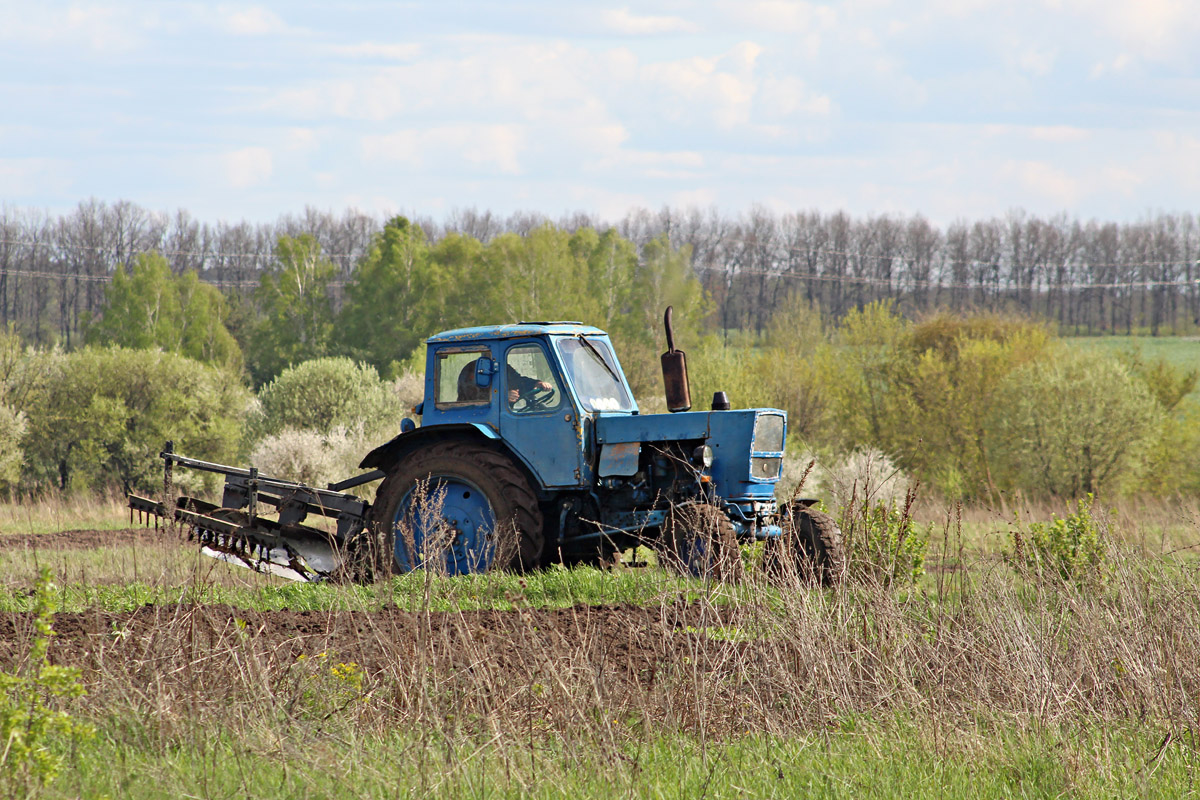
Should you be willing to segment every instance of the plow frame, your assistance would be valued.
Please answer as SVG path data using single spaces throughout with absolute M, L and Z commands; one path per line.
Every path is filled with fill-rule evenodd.
M 174 452 L 173 443 L 169 441 L 160 455 L 164 460 L 163 502 L 127 491 L 129 512 L 181 523 L 189 528 L 189 536 L 222 559 L 258 571 L 270 571 L 293 579 L 316 581 L 329 579 L 337 568 L 331 565 L 350 550 L 364 530 L 370 503 L 344 490 L 384 477 L 378 469 L 320 489 L 295 481 L 260 475 L 256 467 L 242 468 L 187 457 Z M 178 466 L 226 476 L 220 505 L 187 496 L 174 497 L 174 468 Z M 301 524 L 310 514 L 336 520 L 336 531 L 332 533 Z M 260 516 L 260 504 L 270 505 L 278 512 L 278 520 Z

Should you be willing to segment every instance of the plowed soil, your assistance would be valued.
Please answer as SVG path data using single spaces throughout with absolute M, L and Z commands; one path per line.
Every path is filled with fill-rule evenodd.
M 507 727 L 559 730 L 591 726 L 595 719 L 633 716 L 669 719 L 679 726 L 694 727 L 699 713 L 712 730 L 745 730 L 758 717 L 742 696 L 754 685 L 746 676 L 763 671 L 754 643 L 724 641 L 706 634 L 727 612 L 679 601 L 648 608 L 628 605 L 425 614 L 389 609 L 367 612 L 255 612 L 216 605 L 147 606 L 131 613 L 59 613 L 49 656 L 54 663 L 80 667 L 90 703 L 122 703 L 134 695 L 157 708 L 190 708 L 201 703 L 215 719 L 248 702 L 285 710 L 315 706 L 323 714 L 356 707 L 399 724 L 430 713 L 448 720 L 492 720 Z M 0 669 L 21 662 L 28 651 L 32 621 L 28 614 L 0 614 Z
M 376 611 L 250 611 L 222 605 L 192 605 L 148 606 L 132 612 L 58 613 L 54 619 L 53 661 L 89 668 L 112 659 L 136 661 L 163 655 L 162 646 L 195 648 L 212 652 L 246 644 L 275 658 L 294 659 L 302 654 L 333 653 L 342 660 L 353 660 L 368 669 L 384 669 L 409 660 L 418 648 L 468 655 L 483 652 L 497 659 L 512 657 L 515 646 L 528 652 L 547 653 L 596 649 L 611 660 L 648 667 L 671 648 L 664 643 L 681 631 L 694 633 L 707 626 L 723 624 L 726 611 L 681 600 L 652 607 L 627 605 L 579 606 L 567 609 L 521 609 L 516 611 L 414 612 L 391 609 Z M 11 663 L 27 646 L 32 619 L 25 613 L 0 613 L 0 663 Z
M 179 538 L 151 528 L 140 527 L 117 530 L 88 530 L 64 531 L 39 534 L 0 534 L 0 550 L 22 549 L 52 549 L 56 550 L 79 549 L 94 549 L 103 547 L 142 546 L 151 544 L 177 541 Z

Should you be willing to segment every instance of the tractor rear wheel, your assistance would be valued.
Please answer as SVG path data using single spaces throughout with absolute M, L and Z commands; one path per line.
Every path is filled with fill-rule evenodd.
M 543 518 L 530 482 L 507 455 L 467 440 L 434 444 L 411 454 L 394 466 L 381 485 L 370 513 L 370 527 L 384 552 L 380 565 L 386 568 L 389 554 L 394 570 L 402 573 L 429 566 L 454 575 L 481 572 L 496 568 L 524 570 L 538 565 L 543 547 Z
M 683 506 L 672 510 L 663 527 L 659 556 L 664 565 L 680 574 L 730 582 L 739 580 L 742 576 L 741 556 L 733 526 L 724 512 L 713 504 L 701 503 Z
M 842 583 L 847 567 L 842 535 L 833 516 L 794 501 L 784 506 L 780 514 L 783 533 L 779 540 L 768 542 L 767 564 L 770 571 L 780 577 L 794 575 L 807 582 L 816 582 L 824 586 L 832 586 Z

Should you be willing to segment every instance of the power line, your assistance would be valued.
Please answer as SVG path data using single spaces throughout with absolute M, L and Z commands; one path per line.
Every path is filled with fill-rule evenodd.
M 842 275 L 830 275 L 784 271 L 745 269 L 730 274 L 731 278 L 745 275 L 769 277 L 779 279 L 797 279 L 829 283 L 847 283 L 890 287 L 898 289 L 912 288 L 959 289 L 994 289 L 999 285 L 1002 289 L 1025 288 L 1048 290 L 1114 289 L 1200 286 L 1200 279 L 1173 281 L 1137 281 L 1127 282 L 1038 284 L 1016 287 L 1010 283 L 997 284 L 992 282 L 964 283 L 948 283 L 940 281 L 874 278 L 866 276 Z M 722 273 L 721 268 L 709 267 L 694 269 L 698 272 Z
M 885 255 L 866 252 L 819 247 L 815 248 L 775 243 L 765 243 L 753 238 L 733 236 L 721 238 L 720 243 L 734 243 L 749 247 L 765 247 L 770 250 L 814 256 L 839 257 L 864 261 L 897 260 L 902 261 L 913 260 L 905 254 Z M 274 252 L 227 252 L 216 250 L 161 249 L 153 247 L 129 253 L 153 250 L 167 257 L 186 257 L 200 259 L 243 259 L 266 260 L 274 259 Z M 1122 268 L 1200 266 L 1200 252 L 1195 258 L 1114 262 L 1094 262 L 1078 258 L 1067 259 L 1066 263 L 1093 268 Z M 37 249 L 101 253 L 117 251 L 116 245 L 91 245 L 8 238 L 0 237 L 0 244 Z M 1011 269 L 1035 269 L 1045 267 L 1045 263 L 1014 262 L 1005 259 L 951 258 L 943 257 L 933 259 L 943 264 L 965 266 L 995 265 Z M 362 257 L 362 252 L 322 253 L 324 257 L 331 259 L 352 259 Z
M 948 283 L 940 280 L 876 277 L 796 271 L 693 266 L 696 273 L 725 274 L 731 279 L 747 275 L 792 280 L 803 280 L 821 283 L 839 283 L 886 287 L 890 289 L 918 288 L 976 290 L 1024 288 L 1048 291 L 1075 291 L 1093 289 L 1144 289 L 1174 287 L 1192 287 L 1200 285 L 1200 279 L 1049 283 L 1039 282 L 1027 285 L 990 281 Z M 54 272 L 41 270 L 7 269 L 0 267 L 0 275 L 53 280 L 72 280 L 83 282 L 110 283 L 113 278 L 112 274 Z M 103 246 L 68 244 L 0 238 L 0 244 L 12 246 L 49 249 L 64 251 L 106 252 L 114 248 Z M 207 259 L 242 258 L 273 260 L 275 255 L 263 253 L 216 253 L 209 251 L 167 250 L 159 252 L 165 256 L 183 256 Z M 859 261 L 880 260 L 904 260 L 903 256 L 869 255 L 859 252 L 818 248 L 804 253 L 851 258 Z M 1200 266 L 1195 260 L 1094 264 L 1083 262 L 1078 265 L 1091 267 Z M 210 278 L 200 275 L 201 282 L 223 288 L 254 288 L 261 284 L 259 280 L 235 280 Z M 1007 271 L 1028 269 L 1047 265 L 996 263 Z M 969 264 L 979 266 L 992 262 L 939 259 L 941 264 Z M 325 285 L 330 288 L 343 288 L 347 281 L 330 281 Z M 325 254 L 326 258 L 354 258 L 353 254 Z M 749 244 L 758 244 L 744 239 L 734 238 L 725 240 Z M 798 252 L 801 248 L 783 248 L 790 252 Z

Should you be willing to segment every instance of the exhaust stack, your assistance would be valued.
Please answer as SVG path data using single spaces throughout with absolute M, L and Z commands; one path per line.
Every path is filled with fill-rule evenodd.
M 672 321 L 672 307 L 668 306 L 665 312 L 664 321 L 668 350 L 660 356 L 664 381 L 667 406 L 670 412 L 679 412 L 688 411 L 691 407 L 689 384 L 687 374 L 685 352 L 675 349 Z

